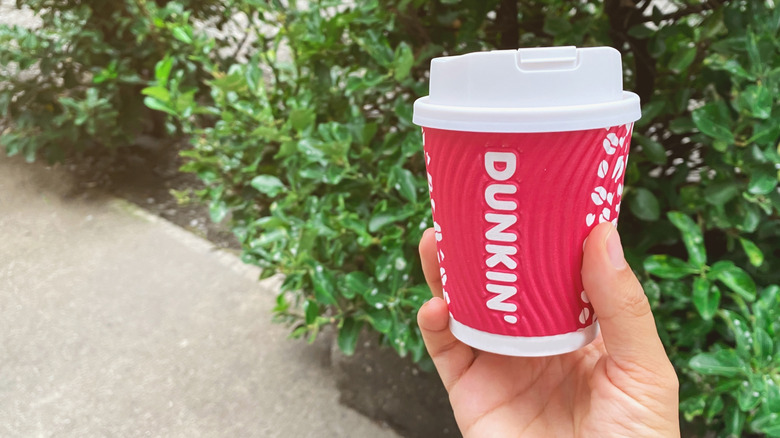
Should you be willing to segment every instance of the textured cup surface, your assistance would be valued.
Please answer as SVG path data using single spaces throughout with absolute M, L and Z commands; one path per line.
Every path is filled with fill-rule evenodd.
M 602 222 L 617 224 L 633 123 L 613 127 L 578 131 L 534 133 L 502 133 L 468 132 L 423 128 L 425 154 L 441 277 L 452 320 L 481 332 L 514 337 L 546 337 L 581 331 L 591 326 L 596 318 L 582 286 L 581 271 L 584 239 L 595 225 Z

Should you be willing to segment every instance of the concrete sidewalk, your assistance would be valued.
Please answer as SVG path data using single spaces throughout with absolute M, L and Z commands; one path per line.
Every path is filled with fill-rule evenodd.
M 311 346 L 287 339 L 288 329 L 269 322 L 274 300 L 273 283 L 257 283 L 257 271 L 240 263 L 234 255 L 214 250 L 209 243 L 121 201 L 107 197 L 88 199 L 74 192 L 68 173 L 0 156 L 0 436 L 5 437 L 373 437 L 398 436 L 338 403 L 338 393 L 326 363 L 330 353 L 328 343 Z

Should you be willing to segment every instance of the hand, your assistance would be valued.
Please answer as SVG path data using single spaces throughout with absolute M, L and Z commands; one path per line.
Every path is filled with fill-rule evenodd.
M 465 437 L 679 437 L 678 402 L 678 380 L 657 333 L 650 306 L 638 281 L 625 261 L 617 230 L 609 222 L 596 227 L 586 241 L 582 272 L 584 288 L 598 316 L 601 332 L 591 344 L 571 353 L 549 357 L 508 357 L 475 350 L 457 340 L 449 331 L 447 305 L 443 299 L 433 231 L 428 229 L 419 244 L 425 278 L 435 296 L 419 310 L 418 321 L 428 351 L 447 390 L 459 428 Z

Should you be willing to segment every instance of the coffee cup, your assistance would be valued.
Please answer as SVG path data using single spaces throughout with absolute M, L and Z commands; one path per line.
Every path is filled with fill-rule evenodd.
M 415 101 L 413 121 L 422 127 L 427 172 L 442 285 L 450 313 L 450 330 L 459 340 L 475 348 L 499 354 L 517 356 L 549 356 L 573 351 L 590 343 L 598 333 L 597 317 L 582 286 L 581 271 L 584 240 L 592 228 L 605 221 L 617 225 L 633 124 L 641 115 L 638 95 L 623 90 L 621 55 L 613 48 L 548 47 L 484 52 L 433 59 L 430 71 L 430 95 Z

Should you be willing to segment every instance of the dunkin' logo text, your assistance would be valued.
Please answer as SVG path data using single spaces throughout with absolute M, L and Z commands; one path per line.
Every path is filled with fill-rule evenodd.
M 515 174 L 517 166 L 517 156 L 512 152 L 486 152 L 484 159 L 484 166 L 490 181 L 484 192 L 485 200 L 490 210 L 485 213 L 484 217 L 489 226 L 485 234 L 486 241 L 485 248 L 487 255 L 485 262 L 487 267 L 486 274 L 487 280 L 486 289 L 492 296 L 485 304 L 491 310 L 505 313 L 504 320 L 510 324 L 515 324 L 519 321 L 516 315 L 517 305 L 507 301 L 518 293 L 515 284 L 518 276 L 512 272 L 517 268 L 517 262 L 514 257 L 518 251 L 516 243 L 518 235 L 510 229 L 518 220 L 517 214 L 518 205 L 514 200 L 506 199 L 506 196 L 516 194 L 517 186 L 509 180 Z

